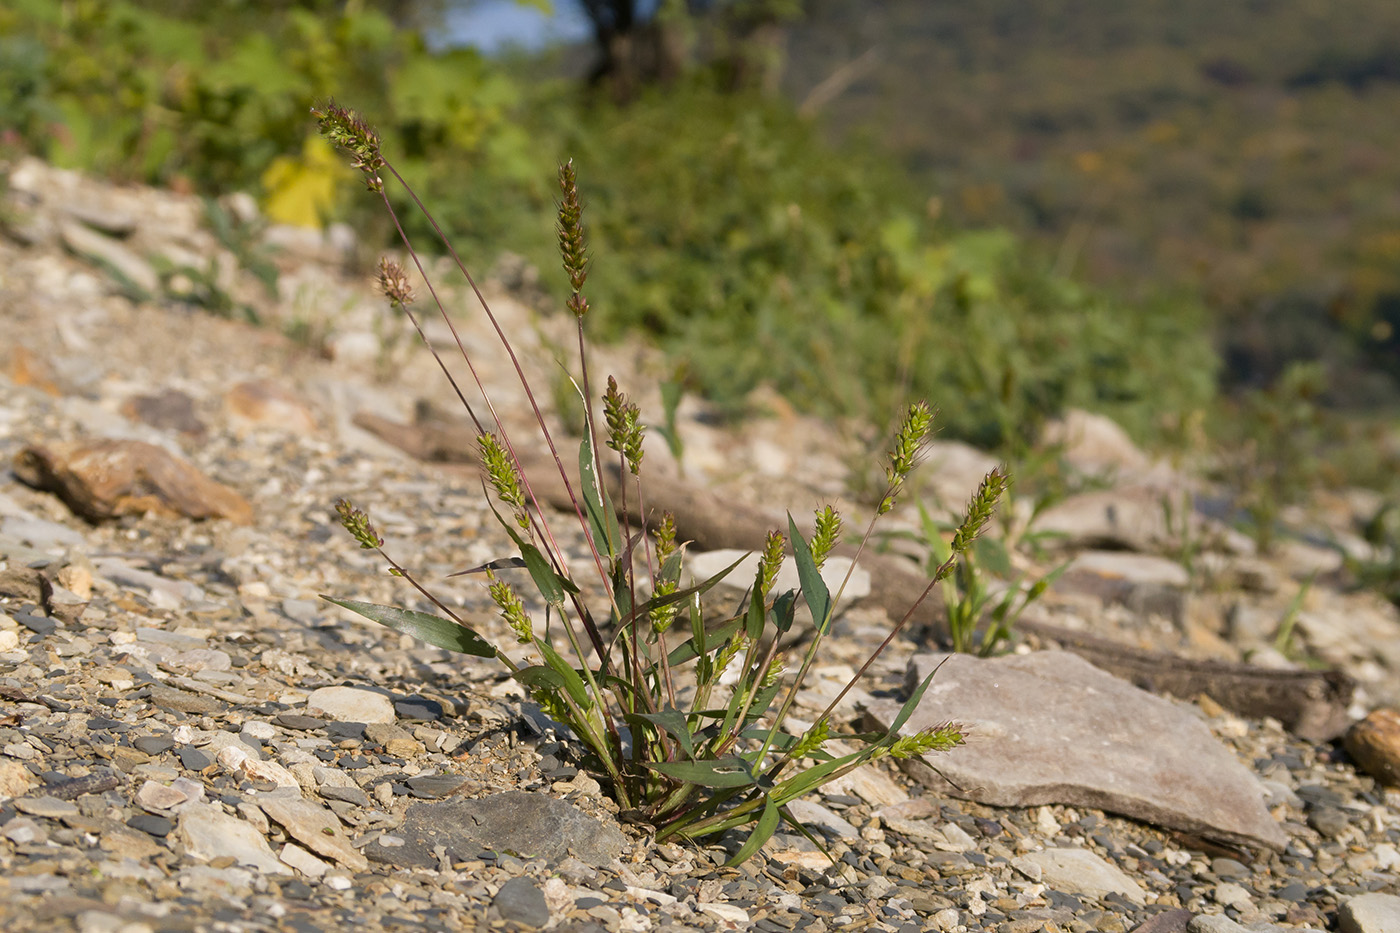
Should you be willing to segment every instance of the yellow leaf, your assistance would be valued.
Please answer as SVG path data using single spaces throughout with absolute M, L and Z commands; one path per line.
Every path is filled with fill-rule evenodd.
M 261 180 L 265 193 L 263 201 L 264 214 L 271 222 L 320 228 L 334 205 L 341 182 L 351 177 L 350 169 L 342 163 L 332 145 L 317 135 L 307 138 L 300 155 L 295 157 L 283 156 L 274 159 L 262 175 Z

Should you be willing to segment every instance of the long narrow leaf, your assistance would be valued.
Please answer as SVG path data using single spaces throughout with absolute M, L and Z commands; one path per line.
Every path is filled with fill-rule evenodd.
M 584 500 L 585 509 L 596 546 L 610 561 L 617 559 L 621 535 L 616 515 L 606 488 L 597 472 L 592 439 L 586 431 L 580 447 L 579 458 L 580 484 Z
M 831 598 L 827 587 L 816 566 L 809 547 L 789 513 L 788 517 L 792 546 L 804 598 L 812 613 L 813 619 L 818 631 L 824 633 L 830 622 Z
M 549 667 L 559 674 L 563 681 L 563 685 L 578 706 L 586 710 L 591 708 L 593 704 L 583 680 L 576 670 L 561 657 L 555 649 L 544 640 L 536 638 L 535 642 Z
M 357 601 L 340 599 L 322 595 L 323 599 L 401 633 L 406 634 L 432 645 L 453 652 L 488 658 L 496 657 L 496 649 L 473 630 L 450 620 L 426 613 Z
M 888 736 L 895 736 L 909 718 L 921 700 L 926 690 L 947 659 L 945 657 L 913 692 L 903 705 L 900 711 L 892 722 L 887 732 Z
M 737 788 L 757 785 L 757 781 L 748 763 L 740 757 L 728 757 L 709 761 L 667 762 L 647 762 L 648 767 L 662 774 L 685 782 L 713 788 Z
M 754 828 L 746 840 L 725 864 L 725 867 L 735 867 L 754 855 L 773 834 L 780 822 L 779 808 L 771 799 L 765 798 L 763 811 L 755 822 Z

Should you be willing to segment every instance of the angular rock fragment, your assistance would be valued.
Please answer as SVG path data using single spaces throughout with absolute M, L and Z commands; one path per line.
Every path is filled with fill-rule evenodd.
M 1288 840 L 1264 805 L 1261 783 L 1211 733 L 1200 719 L 1179 705 L 1144 692 L 1063 651 L 989 659 L 950 655 L 902 731 L 907 734 L 953 719 L 969 727 L 967 744 L 935 759 L 933 766 L 912 760 L 908 770 L 917 780 L 942 792 L 998 806 L 1023 806 L 1054 803 L 1095 807 L 1141 820 L 1231 842 L 1282 849 Z M 922 681 L 945 656 L 920 654 L 911 661 L 910 680 Z M 870 709 L 872 717 L 883 724 L 892 721 L 900 705 L 883 700 Z
M 594 867 L 606 865 L 620 854 L 625 839 L 619 830 L 600 823 L 565 801 L 537 793 L 510 791 L 479 799 L 456 798 L 441 802 L 419 803 L 409 808 L 403 825 L 394 832 L 405 844 L 393 848 L 373 846 L 366 850 L 372 859 L 406 867 L 437 867 L 438 859 L 432 854 L 435 846 L 444 846 L 450 858 L 472 857 L 483 849 L 543 858 L 553 864 L 571 855 Z

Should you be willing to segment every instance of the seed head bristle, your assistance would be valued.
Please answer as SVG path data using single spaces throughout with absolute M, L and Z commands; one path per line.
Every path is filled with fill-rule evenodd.
M 403 266 L 399 262 L 382 256 L 378 269 L 377 280 L 381 290 L 396 308 L 403 308 L 412 304 L 415 299 L 414 291 Z
M 562 195 L 558 210 L 558 241 L 564 269 L 568 275 L 572 292 L 567 306 L 580 319 L 588 309 L 588 302 L 581 294 L 588 272 L 585 229 L 582 220 L 582 207 L 579 195 L 575 170 L 571 159 L 559 167 L 559 182 Z
M 353 155 L 352 165 L 363 173 L 369 190 L 379 193 L 383 191 L 383 182 L 379 173 L 385 163 L 380 153 L 380 141 L 378 135 L 356 112 L 329 101 L 321 108 L 312 108 L 312 114 L 316 117 L 321 134 Z
M 529 519 L 526 507 L 526 498 L 520 477 L 508 453 L 493 434 L 484 431 L 477 439 L 483 468 L 499 499 L 512 509 L 517 524 L 523 529 L 529 529 Z
M 383 546 L 383 540 L 377 533 L 367 514 L 361 510 L 354 508 L 350 502 L 342 498 L 337 501 L 335 507 L 342 525 L 359 544 L 362 549 L 377 549 Z
M 877 514 L 884 515 L 892 509 L 906 479 L 922 458 L 932 425 L 933 413 L 926 402 L 920 401 L 910 405 L 897 433 L 886 470 L 888 486 L 885 495 L 877 507 Z
M 604 399 L 605 416 L 608 427 L 607 447 L 624 454 L 631 474 L 638 475 L 643 455 L 642 441 L 644 430 L 640 424 L 639 408 L 620 392 L 614 377 L 609 376 Z
M 774 530 L 768 533 L 761 559 L 761 594 L 755 594 L 755 598 L 760 598 L 770 590 L 782 564 L 786 542 L 786 537 L 782 532 Z
M 533 639 L 533 630 L 531 621 L 524 608 L 523 602 L 509 583 L 497 577 L 489 568 L 486 572 L 488 583 L 488 590 L 493 600 L 500 610 L 502 618 L 516 635 L 520 644 L 530 643 Z
M 964 553 L 984 530 L 998 502 L 1009 485 L 1009 475 L 1004 467 L 997 467 L 987 474 L 970 500 L 966 517 L 956 532 L 952 544 L 952 550 L 956 553 Z
M 826 559 L 841 537 L 843 521 L 840 515 L 830 504 L 817 513 L 814 532 L 811 544 L 811 552 L 814 563 L 818 570 L 822 569 Z

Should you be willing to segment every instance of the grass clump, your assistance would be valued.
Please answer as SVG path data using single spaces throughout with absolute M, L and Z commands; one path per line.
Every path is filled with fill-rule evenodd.
M 729 860 L 735 865 L 755 853 L 784 820 L 811 838 L 787 808 L 794 799 L 853 769 L 882 758 L 908 758 L 950 749 L 963 742 L 963 728 L 953 723 L 899 736 L 930 681 L 913 692 L 888 730 L 851 736 L 861 747 L 845 755 L 827 752 L 836 705 L 910 620 L 915 606 L 897 623 L 847 686 L 809 726 L 795 730 L 789 717 L 799 688 L 829 633 L 845 581 L 832 593 L 820 570 L 843 536 L 843 518 L 830 506 L 817 512 L 810 537 L 793 520 L 768 535 L 753 582 L 736 610 L 716 612 L 705 597 L 738 563 L 697 584 L 684 577 L 686 550 L 670 515 L 651 520 L 652 534 L 634 533 L 617 519 L 619 513 L 648 516 L 643 480 L 644 434 L 639 411 L 610 376 L 602 395 L 602 419 L 596 417 L 584 347 L 588 250 L 574 169 L 567 163 L 559 172 L 558 243 L 569 285 L 568 307 L 578 323 L 579 391 L 584 399 L 584 429 L 574 471 L 567 468 L 519 366 L 509 336 L 496 324 L 502 347 L 517 370 L 589 548 L 581 563 L 564 552 L 518 456 L 521 442 L 501 422 L 468 353 L 462 352 L 481 399 L 477 410 L 439 356 L 438 361 L 478 432 L 484 495 L 517 553 L 476 568 L 513 639 L 528 647 L 529 661 L 520 663 L 479 633 L 387 552 L 368 514 L 345 501 L 336 504 L 344 526 L 363 548 L 376 550 L 438 613 L 326 597 L 376 622 L 450 651 L 498 660 L 546 712 L 572 731 L 625 815 L 654 827 L 657 839 L 696 839 L 746 826 L 749 835 Z M 324 135 L 345 149 L 402 232 L 386 182 L 400 185 L 434 230 L 438 226 L 382 152 L 375 133 L 352 112 L 329 104 L 316 112 Z M 930 407 L 921 402 L 906 407 L 888 457 L 885 491 L 853 555 L 863 553 L 877 517 L 891 511 L 921 457 L 934 421 Z M 950 574 L 985 527 L 1007 479 L 995 470 L 979 490 L 920 601 Z M 393 305 L 421 326 L 405 270 L 387 259 L 380 267 L 380 283 Z M 800 606 L 809 610 L 814 631 L 792 677 L 785 676 L 779 641 L 798 621 Z M 408 234 L 402 239 L 444 321 L 452 324 Z M 775 587 L 779 565 L 791 554 L 801 586 L 781 592 Z M 522 568 L 539 599 L 526 601 L 512 577 Z M 490 320 L 496 319 L 464 266 L 457 263 Z M 622 480 L 615 485 L 604 481 L 613 464 Z M 566 649 L 550 636 L 557 625 Z M 529 607 L 543 603 L 543 619 Z

